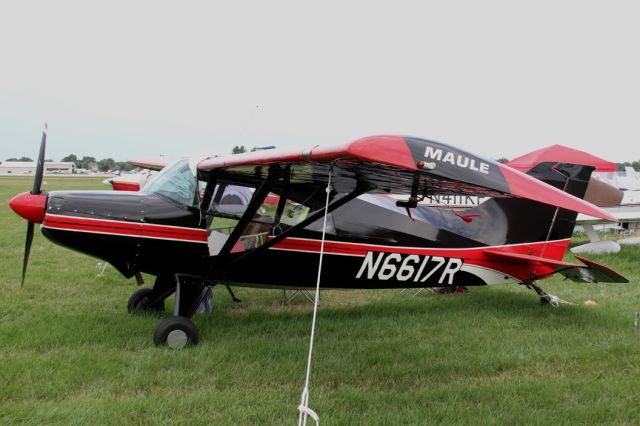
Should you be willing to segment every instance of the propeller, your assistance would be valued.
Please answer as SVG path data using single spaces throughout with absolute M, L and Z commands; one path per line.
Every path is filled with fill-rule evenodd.
M 41 186 L 43 178 L 45 157 L 46 142 L 48 126 L 45 122 L 41 141 L 32 190 L 29 194 L 36 195 L 41 194 Z M 24 254 L 23 261 L 21 288 L 24 286 L 25 277 L 32 243 L 34 232 L 34 226 L 35 222 L 31 220 L 28 220 Z
M 34 232 L 34 222 L 28 220 L 27 229 L 27 234 L 26 238 L 24 255 L 23 260 L 22 276 L 21 283 L 21 289 L 24 285 L 25 277 L 32 243 Z
M 41 193 L 41 185 L 43 177 L 44 169 L 46 142 L 48 126 L 45 122 L 44 126 L 39 152 L 36 168 L 33 187 L 31 194 L 37 195 Z

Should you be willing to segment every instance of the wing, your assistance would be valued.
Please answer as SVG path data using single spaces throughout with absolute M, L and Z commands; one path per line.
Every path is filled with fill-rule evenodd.
M 604 209 L 619 222 L 624 223 L 635 223 L 640 222 L 640 206 L 635 205 L 633 206 L 625 206 L 605 208 Z M 577 218 L 576 222 L 578 225 L 589 224 L 593 225 L 598 224 L 607 223 L 607 221 L 580 214 Z
M 418 195 L 435 194 L 456 194 L 501 197 L 520 197 L 612 221 L 617 221 L 611 215 L 590 203 L 575 197 L 510 167 L 475 155 L 442 143 L 410 137 L 394 136 L 372 136 L 339 146 L 316 146 L 302 150 L 277 150 L 261 151 L 207 159 L 197 165 L 201 173 L 216 173 L 221 179 L 258 184 L 266 178 L 270 166 L 288 167 L 290 171 L 290 184 L 311 187 L 319 187 L 326 183 L 329 167 L 333 167 L 332 180 L 336 192 L 348 192 L 358 184 L 366 184 L 370 192 L 379 193 L 408 194 L 414 186 Z
M 136 159 L 134 160 L 128 160 L 128 163 L 141 168 L 157 171 L 160 171 L 170 163 L 166 161 L 161 159 Z

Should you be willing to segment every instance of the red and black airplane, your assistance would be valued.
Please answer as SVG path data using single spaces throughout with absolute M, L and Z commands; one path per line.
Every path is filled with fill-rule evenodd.
M 182 159 L 166 167 L 139 192 L 115 191 L 40 191 L 47 133 L 44 129 L 33 190 L 16 196 L 9 202 L 14 211 L 29 221 L 22 277 L 23 283 L 35 224 L 40 222 L 43 234 L 53 242 L 109 262 L 128 279 L 146 272 L 156 277 L 153 287 L 137 290 L 128 301 L 129 311 L 163 311 L 165 299 L 176 292 L 175 314 L 161 321 L 154 332 L 154 343 L 180 347 L 198 342 L 198 331 L 190 319 L 206 295 L 209 287 L 217 284 L 277 288 L 314 288 L 323 230 L 327 231 L 323 251 L 322 288 L 353 289 L 465 286 L 510 283 L 526 285 L 536 291 L 543 301 L 557 301 L 535 284 L 557 272 L 577 282 L 628 282 L 624 277 L 603 266 L 576 256 L 580 264 L 563 262 L 578 212 L 614 221 L 606 212 L 583 199 L 594 166 L 542 161 L 526 173 L 442 143 L 412 137 L 374 136 L 337 146 L 316 146 L 301 150 L 272 150 L 205 159 L 196 164 Z M 442 194 L 455 194 L 491 197 L 480 205 L 462 211 L 419 204 L 422 198 Z M 252 193 L 250 202 L 234 200 L 233 193 L 239 190 Z

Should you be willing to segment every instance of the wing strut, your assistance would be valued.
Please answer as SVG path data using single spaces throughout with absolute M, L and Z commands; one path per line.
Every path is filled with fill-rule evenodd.
M 312 213 L 301 222 L 279 234 L 260 246 L 248 251 L 239 257 L 230 262 L 230 268 L 235 266 L 263 251 L 268 249 L 286 238 L 290 235 L 299 230 L 304 228 L 317 220 L 324 215 L 332 212 L 338 208 L 368 191 L 370 188 L 364 184 L 358 183 L 357 187 L 351 192 L 338 199 L 334 200 L 325 207 L 320 208 Z
M 327 220 L 330 196 L 332 190 L 331 185 L 331 180 L 333 169 L 333 163 L 329 169 L 328 180 L 326 190 L 326 200 L 325 204 L 319 261 L 316 286 L 312 324 L 309 349 L 305 385 L 301 397 L 300 405 L 298 406 L 299 414 L 298 426 L 306 426 L 309 415 L 315 422 L 316 426 L 319 426 L 319 416 L 312 410 L 308 407 L 309 395 L 309 387 L 311 367 L 317 312 L 319 301 L 320 284 L 323 260 Z
M 554 214 L 547 236 L 546 241 L 549 241 L 551 236 L 552 231 L 556 223 L 557 218 L 560 208 L 556 207 Z M 552 170 L 563 176 L 565 179 L 564 186 L 562 190 L 564 192 L 566 192 L 570 180 L 570 176 L 569 176 L 556 168 L 557 164 L 556 165 L 552 167 Z

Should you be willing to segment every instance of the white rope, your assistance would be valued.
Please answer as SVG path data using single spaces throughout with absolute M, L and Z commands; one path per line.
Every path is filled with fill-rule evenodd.
M 306 426 L 307 419 L 309 415 L 315 422 L 319 426 L 319 418 L 317 414 L 308 407 L 310 374 L 315 332 L 316 319 L 317 315 L 317 310 L 319 302 L 320 282 L 322 269 L 326 229 L 328 212 L 329 198 L 331 190 L 331 180 L 333 167 L 332 165 L 329 171 L 328 181 L 326 189 L 326 198 L 322 234 L 320 250 L 319 264 L 317 278 L 312 324 L 309 349 L 305 385 L 301 397 L 301 401 L 298 410 L 300 411 L 298 425 L 301 426 Z

